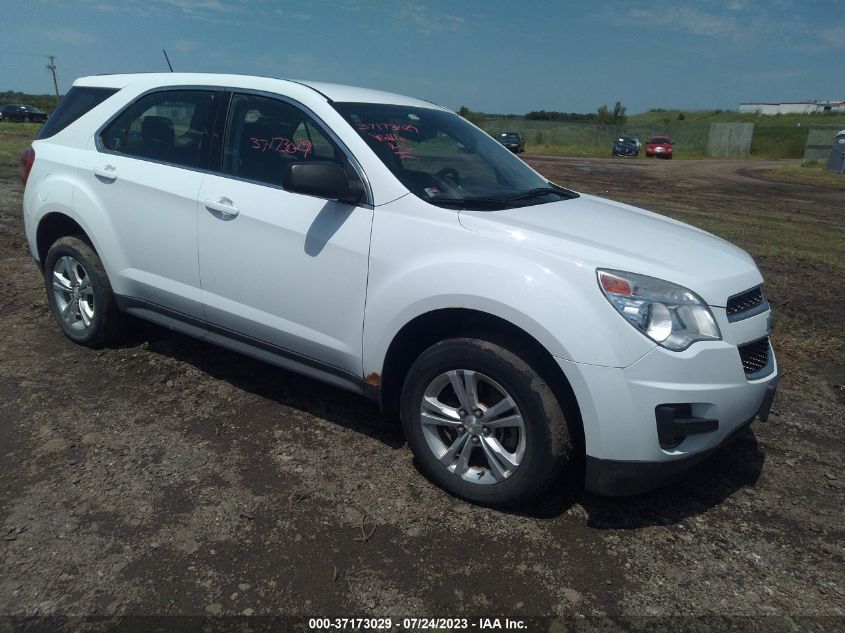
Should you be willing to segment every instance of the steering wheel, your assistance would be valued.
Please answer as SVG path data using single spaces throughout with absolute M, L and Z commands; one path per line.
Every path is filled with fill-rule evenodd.
M 461 182 L 459 173 L 454 167 L 445 167 L 434 174 L 437 178 L 449 184 L 456 186 L 460 186 Z

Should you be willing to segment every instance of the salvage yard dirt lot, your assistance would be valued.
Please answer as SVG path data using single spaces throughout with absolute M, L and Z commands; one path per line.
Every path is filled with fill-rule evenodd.
M 62 336 L 48 312 L 42 284 L 24 240 L 19 172 L 8 168 L 0 176 L 0 302 L 4 331 L 0 351 L 0 615 L 238 614 L 312 616 L 388 615 L 399 616 L 553 616 L 569 622 L 601 614 L 662 617 L 682 629 L 680 616 L 756 616 L 734 622 L 750 628 L 760 616 L 774 616 L 765 630 L 792 630 L 788 620 L 808 617 L 805 630 L 832 630 L 845 625 L 844 436 L 845 182 L 787 164 L 752 161 L 640 161 L 528 157 L 527 161 L 556 182 L 583 191 L 646 207 L 698 225 L 746 248 L 761 266 L 776 315 L 774 345 L 785 374 L 768 423 L 758 422 L 694 471 L 667 488 L 632 498 L 600 498 L 588 495 L 563 478 L 538 502 L 510 513 L 479 508 L 449 497 L 417 473 L 398 425 L 365 399 L 141 322 L 124 345 L 95 351 L 77 346 Z

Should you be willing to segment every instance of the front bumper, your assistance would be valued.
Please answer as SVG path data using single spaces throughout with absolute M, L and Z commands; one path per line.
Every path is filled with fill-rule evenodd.
M 618 496 L 631 495 L 649 491 L 671 483 L 675 478 L 691 469 L 724 446 L 740 431 L 750 425 L 755 418 L 766 421 L 778 384 L 779 376 L 766 386 L 763 399 L 756 415 L 735 428 L 717 445 L 689 456 L 672 461 L 650 462 L 643 462 L 600 459 L 587 455 L 585 466 L 585 487 L 588 492 L 606 496 Z
M 628 156 L 635 157 L 638 153 L 638 151 L 634 149 L 634 150 L 631 149 L 614 147 L 612 153 L 613 155 L 618 156 Z
M 665 483 L 678 473 L 690 468 L 716 450 L 738 430 L 757 417 L 766 418 L 779 378 L 779 368 L 771 350 L 771 372 L 751 381 L 744 372 L 736 345 L 725 341 L 698 342 L 682 352 L 671 352 L 658 346 L 631 366 L 624 368 L 601 367 L 557 359 L 575 393 L 583 422 L 587 464 L 585 485 L 588 491 L 613 495 L 643 492 Z M 667 445 L 665 432 L 661 432 L 660 411 L 668 408 L 683 412 L 677 426 L 690 432 L 680 434 L 678 443 Z

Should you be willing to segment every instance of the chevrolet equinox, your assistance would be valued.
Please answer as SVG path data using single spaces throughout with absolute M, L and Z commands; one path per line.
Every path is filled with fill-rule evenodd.
M 129 314 L 369 397 L 400 420 L 419 468 L 450 493 L 480 504 L 503 506 L 522 502 L 543 491 L 563 470 L 597 494 L 630 494 L 660 486 L 714 451 L 742 426 L 768 415 L 780 373 L 769 341 L 772 319 L 759 271 L 748 253 L 702 230 L 641 209 L 567 189 L 544 178 L 492 138 L 453 112 L 425 101 L 370 89 L 246 76 L 172 73 L 99 76 L 79 79 L 24 153 L 24 212 L 28 245 L 44 277 L 49 305 L 63 333 L 79 344 L 98 347 L 118 338 Z

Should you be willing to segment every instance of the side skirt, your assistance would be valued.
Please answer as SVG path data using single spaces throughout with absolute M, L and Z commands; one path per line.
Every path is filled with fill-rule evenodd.
M 231 350 L 276 366 L 367 397 L 378 402 L 380 398 L 380 390 L 365 382 L 361 377 L 329 364 L 207 322 L 141 299 L 126 296 L 114 295 L 120 310 L 137 317 L 178 332 Z

